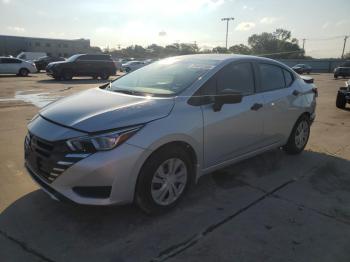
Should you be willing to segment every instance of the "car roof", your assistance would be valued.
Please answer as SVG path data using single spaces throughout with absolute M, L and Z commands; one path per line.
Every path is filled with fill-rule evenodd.
M 279 63 L 278 61 L 271 59 L 263 57 L 249 55 L 229 54 L 196 54 L 192 55 L 188 55 L 178 56 L 176 58 L 186 59 L 211 60 L 222 61 L 222 62 L 226 61 L 245 60 L 252 60 L 252 59 L 260 61 L 270 62 Z
M 289 70 L 289 67 L 283 63 L 280 62 L 272 59 L 263 57 L 247 55 L 229 54 L 196 54 L 192 55 L 186 55 L 173 57 L 169 57 L 169 58 L 176 59 L 180 59 L 184 61 L 187 60 L 207 60 L 218 61 L 217 65 L 229 62 L 239 61 L 243 61 L 245 60 L 250 61 L 254 60 L 260 62 L 271 63 L 284 67 L 284 68 Z
M 88 54 L 75 54 L 80 56 L 84 55 L 95 56 L 111 56 L 108 54 L 92 54 L 86 53 Z

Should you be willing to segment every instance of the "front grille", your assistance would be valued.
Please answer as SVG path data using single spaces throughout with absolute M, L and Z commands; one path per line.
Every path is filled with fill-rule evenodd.
M 30 133 L 29 132 L 25 138 L 24 146 L 25 148 L 25 158 L 26 164 L 30 166 L 31 169 L 47 183 L 51 183 L 70 167 L 85 157 L 89 156 L 89 154 L 75 154 L 71 153 L 64 141 L 51 142 L 40 138 Z

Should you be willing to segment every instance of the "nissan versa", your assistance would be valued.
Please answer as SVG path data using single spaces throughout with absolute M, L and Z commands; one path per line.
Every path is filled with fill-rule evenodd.
M 187 189 L 203 175 L 236 162 L 275 148 L 283 148 L 287 153 L 296 154 L 303 150 L 309 138 L 311 124 L 315 117 L 317 89 L 283 64 L 269 59 L 250 56 L 213 55 L 192 55 L 169 58 L 148 65 L 101 87 L 87 90 L 59 100 L 45 107 L 28 124 L 28 133 L 25 138 L 25 164 L 32 178 L 54 199 L 69 200 L 79 204 L 100 205 L 122 204 L 135 202 L 146 212 L 159 212 L 173 207 L 183 196 Z

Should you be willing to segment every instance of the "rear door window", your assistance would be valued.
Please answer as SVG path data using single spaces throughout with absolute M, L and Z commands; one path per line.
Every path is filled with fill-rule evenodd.
M 9 58 L 2 58 L 2 63 L 7 64 L 21 63 L 21 60 L 17 59 Z
M 252 65 L 248 61 L 243 63 L 232 63 L 226 66 L 218 73 L 217 78 L 217 89 L 218 93 L 225 89 L 231 89 L 235 91 L 240 92 L 244 95 L 249 95 L 254 93 L 254 77 Z
M 260 87 L 262 92 L 281 89 L 286 87 L 285 86 L 285 80 L 284 75 L 282 70 L 283 69 L 278 66 L 269 64 L 264 64 L 260 63 L 258 65 L 260 73 L 260 79 L 261 83 Z

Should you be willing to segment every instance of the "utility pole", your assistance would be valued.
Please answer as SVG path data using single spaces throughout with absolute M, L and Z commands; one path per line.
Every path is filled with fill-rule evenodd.
M 345 36 L 344 39 L 344 43 L 343 47 L 342 54 L 341 58 L 344 59 L 344 54 L 347 40 L 349 36 Z
M 302 48 L 304 51 L 305 53 L 305 49 L 304 46 L 305 48 L 305 43 L 306 39 L 304 38 L 302 39 L 303 43 Z
M 221 21 L 226 21 L 226 48 L 227 50 L 228 38 L 228 30 L 229 22 L 230 20 L 234 20 L 234 18 L 232 17 L 228 17 L 226 18 L 222 18 Z

